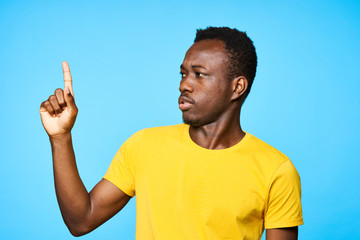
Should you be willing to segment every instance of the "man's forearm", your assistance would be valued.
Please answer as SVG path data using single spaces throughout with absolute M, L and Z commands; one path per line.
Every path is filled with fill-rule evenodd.
M 50 137 L 50 139 L 52 150 L 55 186 L 56 194 L 61 212 L 65 223 L 73 234 L 74 228 L 76 229 L 81 228 L 81 225 L 89 214 L 91 210 L 91 204 L 88 192 L 80 178 L 75 161 L 75 156 L 72 144 L 71 132 L 64 134 Z
M 62 62 L 64 78 L 64 90 L 59 88 L 55 90 L 53 95 L 50 95 L 48 99 L 42 102 L 39 109 L 41 120 L 45 130 L 49 136 L 52 150 L 54 174 L 55 186 L 56 194 L 61 212 L 65 223 L 74 236 L 79 236 L 87 233 L 99 226 L 114 215 L 124 207 L 131 197 L 127 195 L 111 182 L 103 179 L 88 193 L 83 183 L 80 178 L 75 161 L 75 156 L 72 144 L 71 131 L 74 125 L 78 111 L 73 94 L 72 81 L 70 70 L 68 63 L 66 61 Z

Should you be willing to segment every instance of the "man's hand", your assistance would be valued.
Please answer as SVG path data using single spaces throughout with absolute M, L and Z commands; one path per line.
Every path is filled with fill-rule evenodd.
M 51 95 L 46 101 L 42 102 L 40 108 L 40 112 L 42 123 L 46 131 L 50 137 L 62 134 L 70 133 L 71 130 L 75 122 L 78 110 L 75 104 L 72 86 L 72 80 L 70 71 L 68 63 L 65 60 L 62 64 L 63 69 L 64 81 L 64 91 L 60 88 L 55 90 L 54 95 Z
M 111 182 L 103 179 L 97 184 L 89 194 L 80 177 L 76 166 L 75 155 L 72 144 L 71 130 L 75 122 L 78 110 L 75 104 L 72 86 L 72 81 L 69 66 L 67 62 L 62 63 L 64 75 L 65 92 L 61 89 L 56 89 L 54 94 L 41 104 L 40 111 L 41 119 L 44 127 L 50 138 L 53 159 L 55 188 L 59 206 L 65 223 L 74 236 L 79 236 L 88 233 L 106 221 L 122 209 L 131 198 Z

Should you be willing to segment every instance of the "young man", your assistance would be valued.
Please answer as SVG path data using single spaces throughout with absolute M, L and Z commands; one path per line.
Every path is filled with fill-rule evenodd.
M 260 239 L 265 227 L 267 240 L 297 239 L 297 226 L 303 224 L 300 197 L 300 180 L 296 170 L 289 159 L 280 152 L 250 134 L 243 131 L 240 125 L 240 115 L 241 107 L 251 87 L 256 72 L 257 58 L 253 44 L 246 34 L 235 29 L 210 27 L 204 30 L 198 30 L 195 42 L 188 50 L 180 68 L 181 72 L 179 107 L 183 115 L 184 124 L 146 129 L 136 133 L 123 144 L 115 156 L 104 178 L 88 194 L 77 171 L 70 133 L 78 111 L 73 98 L 72 81 L 68 64 L 63 62 L 65 90 L 59 89 L 41 105 L 40 112 L 43 125 L 49 136 L 52 147 L 56 193 L 63 218 L 71 233 L 76 236 L 88 233 L 106 221 L 122 209 L 132 196 L 136 195 L 137 215 L 136 239 Z

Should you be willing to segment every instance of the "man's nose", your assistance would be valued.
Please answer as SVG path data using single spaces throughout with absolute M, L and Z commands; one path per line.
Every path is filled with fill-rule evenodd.
M 190 78 L 187 75 L 185 78 L 184 76 L 180 82 L 180 85 L 179 90 L 181 93 L 188 92 L 186 91 L 191 92 L 193 92 L 194 88 Z

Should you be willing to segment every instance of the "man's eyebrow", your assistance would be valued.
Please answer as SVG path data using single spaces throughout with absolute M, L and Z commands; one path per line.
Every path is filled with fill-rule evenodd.
M 206 67 L 199 65 L 192 65 L 191 68 L 201 68 L 206 69 Z M 180 69 L 186 69 L 183 65 L 182 63 L 180 66 Z
M 201 68 L 206 69 L 206 67 L 199 65 L 192 65 L 191 68 Z

